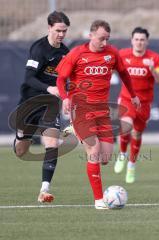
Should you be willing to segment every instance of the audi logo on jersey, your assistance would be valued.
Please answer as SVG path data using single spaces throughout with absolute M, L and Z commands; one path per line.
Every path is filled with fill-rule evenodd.
M 130 67 L 126 69 L 128 70 L 128 71 L 131 76 L 146 76 L 147 74 L 147 69 L 145 68 L 131 67 Z
M 88 75 L 106 75 L 108 71 L 108 68 L 105 66 L 101 67 L 103 66 L 87 66 L 84 70 L 85 74 Z

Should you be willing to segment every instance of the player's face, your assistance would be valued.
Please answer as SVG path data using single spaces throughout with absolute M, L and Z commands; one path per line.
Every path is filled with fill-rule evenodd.
M 95 52 L 100 52 L 104 50 L 105 46 L 106 46 L 108 41 L 110 37 L 110 33 L 106 31 L 103 27 L 100 27 L 96 30 L 98 31 L 94 31 L 90 33 L 90 49 Z
M 143 33 L 135 33 L 133 36 L 131 41 L 133 49 L 133 52 L 139 54 L 144 54 L 144 53 L 146 49 L 148 44 L 148 40 L 145 34 Z
M 65 37 L 68 27 L 65 23 L 56 23 L 52 26 L 49 25 L 48 28 L 48 34 L 49 38 L 53 44 L 54 42 L 55 46 L 56 44 L 60 44 L 63 40 Z

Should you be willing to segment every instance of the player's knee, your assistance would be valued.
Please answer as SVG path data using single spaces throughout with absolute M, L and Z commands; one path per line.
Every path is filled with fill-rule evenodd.
M 123 117 L 121 120 L 121 133 L 124 134 L 130 132 L 131 132 L 133 124 L 133 120 L 129 117 Z
M 95 163 L 99 163 L 100 159 L 100 152 L 95 150 L 96 149 L 94 149 L 90 151 L 89 152 L 87 148 L 87 160 Z
M 142 135 L 142 132 L 139 132 L 133 129 L 132 134 L 132 136 L 133 138 L 138 140 L 141 139 Z
M 58 139 L 53 138 L 51 139 L 50 137 L 50 139 L 44 142 L 45 148 L 58 148 L 59 146 L 60 144 L 61 146 L 61 142 L 60 139 L 56 138 Z

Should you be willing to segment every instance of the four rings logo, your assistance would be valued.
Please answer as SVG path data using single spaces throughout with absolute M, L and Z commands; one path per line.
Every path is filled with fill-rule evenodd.
M 103 66 L 87 66 L 84 70 L 85 74 L 88 75 L 106 75 L 108 71 L 108 68 L 105 66 L 101 67 Z
M 128 70 L 128 71 L 131 76 L 146 76 L 147 74 L 147 69 L 145 68 L 131 67 L 130 67 L 126 69 Z

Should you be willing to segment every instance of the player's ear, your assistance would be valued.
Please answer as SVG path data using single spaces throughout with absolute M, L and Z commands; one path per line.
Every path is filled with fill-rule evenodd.
M 90 40 L 91 38 L 92 40 L 93 33 L 91 31 L 88 36 Z
M 131 46 L 133 47 L 135 45 L 135 41 L 133 37 L 131 39 Z
M 51 25 L 48 25 L 48 31 L 49 33 L 52 27 Z

